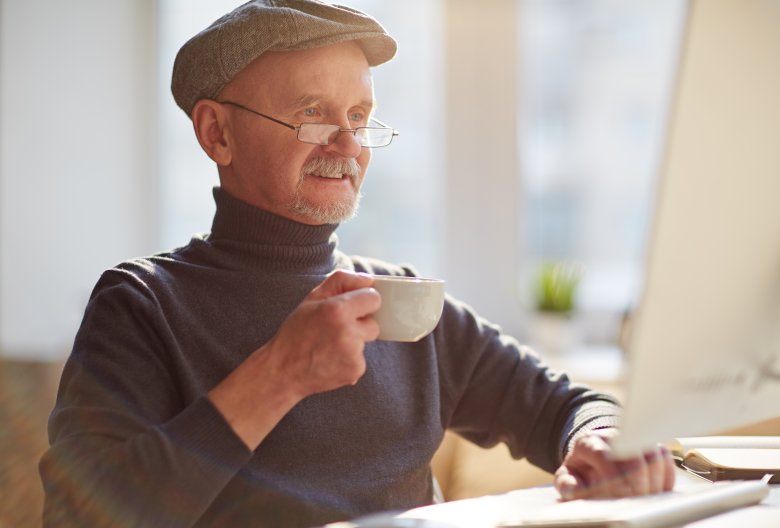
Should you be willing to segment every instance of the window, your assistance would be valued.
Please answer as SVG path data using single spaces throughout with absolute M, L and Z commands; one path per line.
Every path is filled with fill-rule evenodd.
M 338 231 L 343 251 L 376 257 L 392 262 L 412 263 L 423 275 L 439 276 L 441 268 L 439 241 L 442 175 L 443 146 L 441 93 L 443 84 L 441 33 L 442 0 L 397 0 L 393 2 L 378 0 L 352 0 L 346 4 L 370 14 L 378 20 L 399 43 L 395 59 L 374 69 L 375 96 L 378 102 L 377 117 L 399 130 L 400 134 L 389 147 L 374 151 L 363 189 L 364 195 L 358 217 L 344 224 Z M 412 9 L 415 17 L 407 16 Z
M 170 248 L 185 245 L 193 233 L 209 231 L 215 208 L 211 192 L 212 187 L 219 184 L 216 166 L 201 149 L 195 137 L 190 120 L 176 105 L 170 90 L 173 63 L 178 50 L 187 40 L 212 22 L 238 5 L 235 0 L 163 0 L 158 2 L 159 28 L 159 129 L 159 220 L 160 248 Z
M 647 225 L 650 218 L 656 173 L 662 157 L 665 134 L 665 117 L 673 85 L 685 5 L 682 0 L 662 0 L 654 2 L 623 2 L 612 0 L 524 0 L 519 10 L 520 59 L 519 160 L 521 185 L 520 216 L 524 276 L 520 280 L 528 288 L 539 263 L 546 260 L 575 261 L 583 268 L 583 278 L 577 300 L 584 313 L 618 313 L 631 307 L 640 287 Z

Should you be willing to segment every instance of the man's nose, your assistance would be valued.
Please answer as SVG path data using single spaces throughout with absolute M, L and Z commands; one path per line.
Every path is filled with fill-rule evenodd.
M 361 153 L 362 149 L 358 138 L 355 132 L 347 128 L 349 127 L 344 127 L 345 130 L 339 131 L 331 144 L 324 147 L 327 150 L 336 152 L 345 157 L 356 158 Z

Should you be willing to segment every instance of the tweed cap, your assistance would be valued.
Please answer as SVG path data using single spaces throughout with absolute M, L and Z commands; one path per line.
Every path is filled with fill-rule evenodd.
M 238 7 L 214 22 L 183 45 L 175 58 L 171 87 L 176 104 L 189 116 L 197 100 L 205 98 L 214 98 L 233 77 L 266 51 L 287 51 L 309 49 L 351 40 L 358 41 L 371 67 L 391 60 L 397 50 L 396 42 L 377 21 L 368 15 L 354 9 L 313 0 L 252 0 Z

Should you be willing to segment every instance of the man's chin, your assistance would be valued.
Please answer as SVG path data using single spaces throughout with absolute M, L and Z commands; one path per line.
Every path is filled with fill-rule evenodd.
M 354 200 L 325 204 L 315 204 L 304 200 L 298 199 L 291 205 L 290 209 L 298 216 L 304 219 L 310 224 L 336 224 L 344 222 L 356 216 L 359 208 L 360 194 Z

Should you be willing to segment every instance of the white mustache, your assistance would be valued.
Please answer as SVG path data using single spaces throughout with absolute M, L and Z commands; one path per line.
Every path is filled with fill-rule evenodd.
M 360 176 L 360 167 L 354 158 L 343 159 L 319 157 L 310 160 L 304 164 L 301 170 L 303 175 L 310 174 L 326 177 L 340 177 L 344 175 L 354 178 Z

